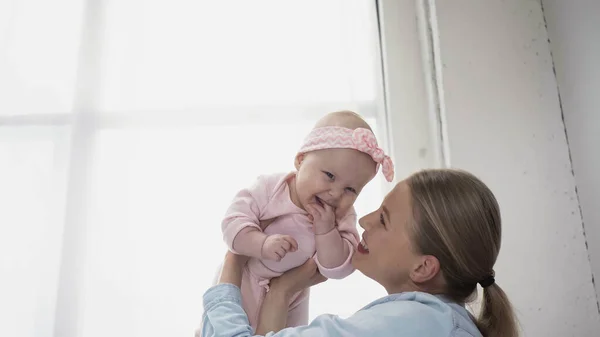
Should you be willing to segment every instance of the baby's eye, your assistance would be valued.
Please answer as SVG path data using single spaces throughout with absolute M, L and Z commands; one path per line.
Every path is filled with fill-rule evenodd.
M 351 187 L 347 187 L 346 190 L 352 193 L 358 194 L 357 193 L 355 189 Z
M 385 224 L 383 213 L 380 213 L 380 221 L 382 225 L 386 225 Z
M 331 173 L 326 171 L 324 171 L 324 173 L 329 179 L 334 180 L 335 176 Z

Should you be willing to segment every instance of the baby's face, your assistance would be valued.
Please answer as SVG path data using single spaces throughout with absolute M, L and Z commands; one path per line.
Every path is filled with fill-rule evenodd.
M 310 152 L 302 155 L 297 162 L 296 191 L 299 200 L 303 207 L 311 203 L 326 203 L 334 208 L 338 219 L 345 215 L 364 187 L 376 175 L 376 164 L 368 154 L 352 149 L 327 149 Z

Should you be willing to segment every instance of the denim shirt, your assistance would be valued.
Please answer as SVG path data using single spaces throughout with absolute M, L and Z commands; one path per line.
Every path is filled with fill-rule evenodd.
M 360 310 L 349 318 L 344 319 L 334 315 L 321 315 L 314 319 L 309 325 L 284 329 L 276 333 L 270 332 L 267 337 L 309 337 L 359 336 L 396 337 L 482 337 L 472 320 L 472 317 L 465 308 L 442 297 L 420 292 L 408 292 L 389 295 L 375 301 Z M 253 332 L 248 323 L 248 319 L 241 305 L 241 294 L 239 288 L 231 284 L 220 284 L 208 289 L 203 298 L 205 311 L 203 316 L 202 337 L 238 337 L 253 336 Z

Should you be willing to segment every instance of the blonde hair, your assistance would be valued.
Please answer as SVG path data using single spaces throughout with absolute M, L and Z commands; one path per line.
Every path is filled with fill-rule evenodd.
M 455 301 L 462 303 L 472 301 L 475 297 L 478 283 L 494 276 L 493 268 L 498 255 L 501 243 L 501 217 L 498 203 L 490 189 L 480 180 L 470 173 L 458 170 L 444 169 L 419 171 L 406 180 L 411 191 L 414 222 L 413 227 L 414 242 L 421 254 L 434 256 L 439 260 L 442 273 L 446 283 L 445 295 Z M 498 284 L 494 283 L 483 288 L 483 299 L 480 314 L 475 323 L 484 337 L 518 337 L 517 321 L 508 297 Z
M 365 128 L 371 131 L 372 130 L 368 123 L 357 113 L 352 111 L 346 110 L 331 112 L 327 114 L 317 121 L 315 128 L 327 126 L 337 126 L 344 127 L 352 129 L 361 128 Z

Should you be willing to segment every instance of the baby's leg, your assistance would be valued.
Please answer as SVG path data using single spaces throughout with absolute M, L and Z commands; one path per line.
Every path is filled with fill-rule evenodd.
M 260 280 L 251 273 L 246 266 L 243 271 L 242 278 L 241 289 L 242 305 L 248 317 L 249 322 L 254 331 L 256 330 L 258 322 L 258 318 L 260 311 L 260 307 L 265 296 L 265 288 L 259 285 Z
M 287 322 L 286 327 L 292 327 L 306 325 L 308 324 L 309 302 L 309 289 L 306 289 L 298 294 L 296 298 L 291 302 L 287 317 Z

